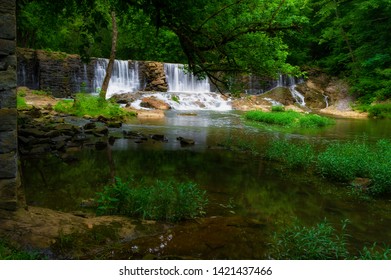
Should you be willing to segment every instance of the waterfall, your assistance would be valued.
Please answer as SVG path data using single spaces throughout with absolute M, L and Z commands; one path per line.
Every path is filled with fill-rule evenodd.
M 108 89 L 106 94 L 106 98 L 110 98 L 113 94 L 135 92 L 139 90 L 140 86 L 138 66 L 138 62 L 134 62 L 132 63 L 126 60 L 115 60 L 113 70 Z M 97 59 L 94 68 L 94 72 L 93 91 L 97 93 L 99 92 L 106 74 L 106 70 L 109 60 L 107 59 Z
M 328 98 L 330 97 L 326 96 L 328 95 L 322 94 L 324 96 L 325 104 L 326 102 L 326 107 L 324 108 L 328 108 L 329 107 Z
M 209 82 L 208 78 L 200 79 L 190 73 L 186 73 L 183 68 L 185 66 L 181 64 L 165 63 L 164 66 L 168 88 L 169 92 L 194 93 L 207 93 L 211 91 Z
M 180 93 L 160 92 L 158 93 L 145 94 L 141 97 L 152 97 L 162 101 L 165 103 L 170 105 L 171 109 L 175 110 L 186 111 L 208 110 L 219 111 L 227 111 L 232 110 L 231 101 L 230 99 L 225 99 L 221 94 L 212 92 L 206 93 Z M 140 106 L 142 100 L 137 100 L 130 105 L 137 109 L 146 109 Z

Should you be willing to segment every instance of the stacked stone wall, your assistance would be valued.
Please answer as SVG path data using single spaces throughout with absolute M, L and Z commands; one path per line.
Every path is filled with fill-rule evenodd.
M 0 0 L 0 92 L 0 209 L 15 210 L 18 202 L 17 195 L 20 184 L 18 169 L 17 150 L 17 122 L 16 99 L 16 87 L 17 83 L 16 72 L 17 61 L 16 54 L 16 18 L 15 14 L 16 0 Z

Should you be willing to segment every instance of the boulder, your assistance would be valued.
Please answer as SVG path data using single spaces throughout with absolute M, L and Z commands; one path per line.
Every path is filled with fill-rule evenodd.
M 158 99 L 157 98 L 152 96 L 153 97 L 144 97 L 141 101 L 140 107 L 141 106 L 147 108 L 163 110 L 167 110 L 171 109 L 171 106 L 163 101 Z
M 177 137 L 177 140 L 180 141 L 181 146 L 185 146 L 194 145 L 195 143 L 196 142 L 192 139 L 185 138 L 181 137 Z

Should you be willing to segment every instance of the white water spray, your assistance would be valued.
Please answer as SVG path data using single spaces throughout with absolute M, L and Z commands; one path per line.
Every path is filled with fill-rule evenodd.
M 117 94 L 135 92 L 140 89 L 140 83 L 138 71 L 138 62 L 136 61 L 132 63 L 126 60 L 115 60 L 112 74 L 106 95 L 106 98 L 110 98 L 112 95 Z M 99 92 L 106 74 L 106 70 L 109 60 L 107 59 L 98 59 L 96 62 L 94 71 L 95 71 L 93 87 L 94 92 Z
M 208 78 L 200 79 L 192 74 L 184 72 L 184 65 L 181 64 L 165 63 L 164 66 L 168 87 L 168 92 L 193 93 L 210 93 L 210 86 Z

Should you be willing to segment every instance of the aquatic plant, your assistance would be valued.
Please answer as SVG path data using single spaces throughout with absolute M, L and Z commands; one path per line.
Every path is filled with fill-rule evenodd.
M 347 248 L 346 235 L 345 231 L 347 225 L 347 221 L 342 221 L 342 228 L 340 233 L 326 220 L 311 227 L 303 226 L 296 220 L 293 225 L 286 228 L 279 232 L 274 233 L 271 244 L 270 256 L 274 259 L 301 260 L 318 260 L 341 259 L 347 259 L 349 255 Z
M 360 251 L 358 256 L 356 257 L 357 259 L 366 260 L 391 260 L 391 250 L 388 245 L 379 246 L 375 243 L 370 247 L 363 246 L 365 247 Z
M 270 257 L 276 259 L 299 260 L 318 260 L 341 259 L 381 260 L 391 260 L 391 249 L 386 245 L 380 246 L 374 243 L 369 247 L 364 246 L 362 250 L 351 253 L 347 248 L 353 247 L 348 244 L 347 226 L 349 221 L 347 220 L 342 221 L 341 231 L 336 229 L 326 220 L 311 227 L 304 226 L 296 219 L 292 225 L 288 226 L 279 232 L 274 232 L 270 246 Z
M 332 119 L 313 114 L 305 114 L 289 110 L 287 111 L 279 111 L 265 112 L 256 110 L 254 111 L 250 111 L 245 114 L 246 119 L 267 124 L 281 126 L 291 128 L 319 128 L 336 123 Z
M 378 141 L 372 148 L 366 141 L 354 141 L 343 143 L 334 143 L 327 147 L 327 149 L 319 154 L 317 162 L 317 166 L 320 173 L 325 177 L 343 182 L 348 182 L 357 177 L 372 178 L 372 185 L 369 190 L 373 194 L 391 193 L 391 174 L 390 170 L 391 162 L 391 142 L 383 139 Z
M 330 144 L 325 151 L 320 153 L 318 157 L 317 166 L 320 173 L 325 177 L 339 181 L 348 182 L 357 177 L 369 177 L 369 166 L 371 159 L 370 154 L 370 150 L 366 142 L 353 141 L 351 142 L 341 143 L 339 142 Z
M 194 218 L 204 214 L 204 209 L 207 203 L 206 193 L 197 187 L 196 183 L 190 182 L 186 182 L 162 181 L 158 180 L 152 184 L 148 184 L 131 179 L 127 182 L 123 182 L 120 178 L 116 178 L 115 183 L 104 187 L 103 191 L 98 193 L 96 201 L 98 205 L 97 209 L 97 213 L 101 215 L 106 214 L 112 215 L 118 214 L 147 219 L 173 221 L 177 221 L 190 218 Z
M 103 116 L 109 118 L 115 118 L 129 116 L 134 116 L 134 114 L 125 111 L 117 104 L 110 101 L 103 100 L 99 97 L 86 94 L 77 94 L 75 100 L 61 100 L 54 106 L 54 110 L 58 112 L 79 116 L 88 115 L 92 117 Z
M 285 140 L 277 140 L 269 144 L 266 150 L 266 158 L 277 161 L 282 162 L 289 168 L 305 168 L 312 164 L 315 157 L 315 153 L 313 147 L 308 143 L 301 143 L 295 144 Z

